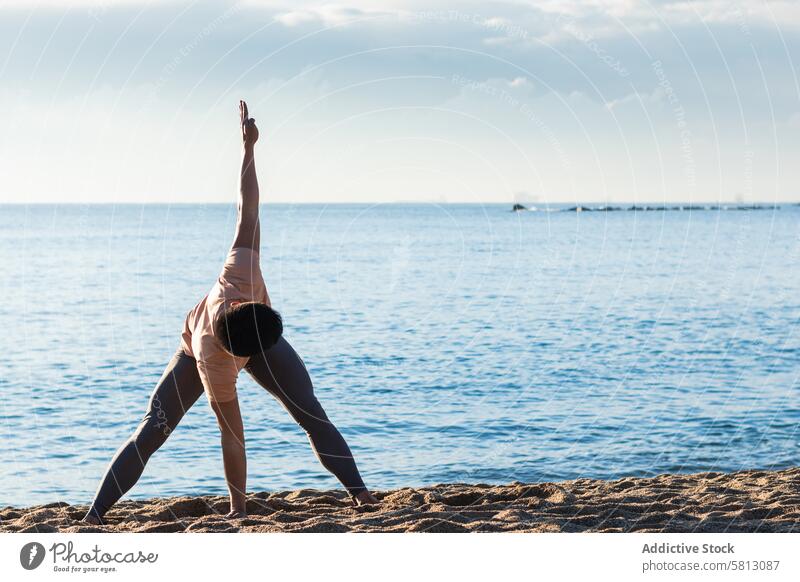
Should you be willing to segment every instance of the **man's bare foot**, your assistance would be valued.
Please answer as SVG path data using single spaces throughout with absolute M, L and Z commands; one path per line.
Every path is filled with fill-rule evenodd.
M 357 506 L 372 505 L 380 504 L 380 501 L 371 493 L 367 490 L 365 490 L 356 495 L 354 498 L 355 503 Z
M 227 514 L 224 516 L 228 519 L 239 519 L 247 517 L 247 515 L 245 511 L 241 510 L 232 510 Z

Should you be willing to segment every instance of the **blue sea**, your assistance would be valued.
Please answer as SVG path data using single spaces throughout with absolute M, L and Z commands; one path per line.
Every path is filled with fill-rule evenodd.
M 509 205 L 265 205 L 262 210 L 262 268 L 275 307 L 283 313 L 287 336 L 309 368 L 320 401 L 349 442 L 368 485 L 377 489 L 449 482 L 510 482 L 654 475 L 659 473 L 781 468 L 800 464 L 800 206 L 738 210 L 733 207 L 577 211 L 557 205 L 515 214 Z M 110 457 L 139 421 L 153 387 L 177 346 L 184 315 L 214 283 L 231 241 L 235 220 L 234 205 L 108 205 L 0 205 L 0 325 L 0 505 L 28 505 L 54 501 L 89 502 Z M 270 396 L 243 373 L 238 384 L 248 443 L 249 490 L 337 487 L 312 454 L 304 434 Z M 131 497 L 225 493 L 218 430 L 209 405 L 201 399 L 150 463 Z

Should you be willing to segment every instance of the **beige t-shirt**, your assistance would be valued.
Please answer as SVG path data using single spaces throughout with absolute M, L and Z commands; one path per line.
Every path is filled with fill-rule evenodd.
M 210 401 L 224 402 L 232 400 L 236 397 L 236 380 L 239 372 L 248 362 L 248 357 L 235 357 L 225 351 L 214 336 L 214 325 L 216 318 L 228 308 L 232 302 L 248 302 L 252 301 L 270 304 L 269 298 L 259 265 L 259 253 L 243 246 L 231 249 L 218 279 L 207 295 L 187 315 L 184 326 L 181 343 L 183 351 L 196 359 L 198 370 L 206 395 Z

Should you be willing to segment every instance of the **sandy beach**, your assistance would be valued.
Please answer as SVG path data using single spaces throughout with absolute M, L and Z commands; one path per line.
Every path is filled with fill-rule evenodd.
M 121 502 L 107 515 L 108 525 L 103 527 L 85 526 L 78 521 L 87 507 L 56 503 L 26 508 L 5 507 L 0 512 L 0 531 L 11 532 L 376 532 L 790 532 L 800 531 L 800 467 L 779 471 L 746 471 L 728 474 L 663 475 L 652 478 L 627 478 L 611 481 L 584 479 L 555 483 L 494 485 L 446 484 L 421 488 L 407 488 L 376 492 L 382 504 L 376 507 L 352 508 L 344 492 L 305 490 L 250 494 L 248 504 L 249 517 L 226 521 L 221 514 L 227 510 L 226 498 L 218 496 L 161 498 Z

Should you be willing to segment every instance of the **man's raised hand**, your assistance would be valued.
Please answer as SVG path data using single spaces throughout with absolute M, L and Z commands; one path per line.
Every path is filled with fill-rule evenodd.
M 242 133 L 243 142 L 245 146 L 253 146 L 258 139 L 259 135 L 258 129 L 255 123 L 255 119 L 249 118 L 248 108 L 246 102 L 239 100 L 240 122 Z

